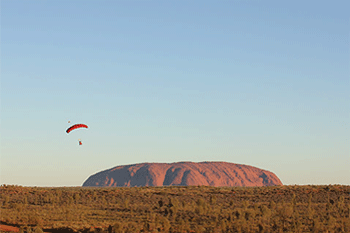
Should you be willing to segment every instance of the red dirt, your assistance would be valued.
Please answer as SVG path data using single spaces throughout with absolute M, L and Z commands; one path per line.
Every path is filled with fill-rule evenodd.
M 11 226 L 0 224 L 0 229 L 1 231 L 10 232 L 19 232 L 19 228 Z

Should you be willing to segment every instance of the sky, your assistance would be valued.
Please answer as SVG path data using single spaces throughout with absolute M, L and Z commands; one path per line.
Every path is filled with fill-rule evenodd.
M 36 1 L 1 1 L 1 126 L 0 183 L 27 186 L 79 186 L 92 174 L 120 165 L 148 162 L 211 161 L 223 161 L 254 166 L 275 173 L 285 185 L 328 184 L 350 185 L 350 144 L 349 140 L 350 106 L 350 22 L 348 1 L 262 1 L 258 0 L 206 1 L 155 1 L 151 0 L 85 1 Z M 86 123 L 90 128 L 75 130 L 67 135 L 66 129 L 74 123 Z M 78 139 L 84 144 L 79 146 Z

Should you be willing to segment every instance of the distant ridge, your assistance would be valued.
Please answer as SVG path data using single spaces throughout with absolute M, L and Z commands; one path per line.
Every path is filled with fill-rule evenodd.
M 270 186 L 283 185 L 279 178 L 273 173 L 269 171 L 260 169 L 252 166 L 223 162 L 179 162 L 175 163 L 144 163 L 128 165 L 118 166 L 92 175 L 84 182 L 82 186 L 116 187 L 163 186 L 195 186 L 199 185 L 212 186 Z

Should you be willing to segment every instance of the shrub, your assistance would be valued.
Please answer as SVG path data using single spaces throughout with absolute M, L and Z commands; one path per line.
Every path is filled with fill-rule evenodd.
M 210 204 L 211 205 L 212 205 L 216 204 L 217 198 L 216 200 L 216 196 L 212 195 L 210 195 L 210 202 L 209 200 Z
M 44 233 L 44 232 L 41 228 L 37 226 L 37 227 L 34 228 L 33 232 L 36 233 Z
M 123 224 L 119 222 L 117 223 L 115 223 L 112 227 L 112 232 L 115 233 L 121 233 L 125 232 L 123 230 Z

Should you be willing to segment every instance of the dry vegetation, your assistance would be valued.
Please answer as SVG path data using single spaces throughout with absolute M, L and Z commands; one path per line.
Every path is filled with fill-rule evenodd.
M 62 231 L 97 232 L 350 232 L 350 186 L 333 185 L 329 186 L 284 186 L 262 187 L 228 187 L 188 186 L 113 188 L 64 187 L 60 188 L 27 187 L 3 185 L 0 191 L 1 215 L 1 223 L 19 227 L 21 232 L 58 232 Z

